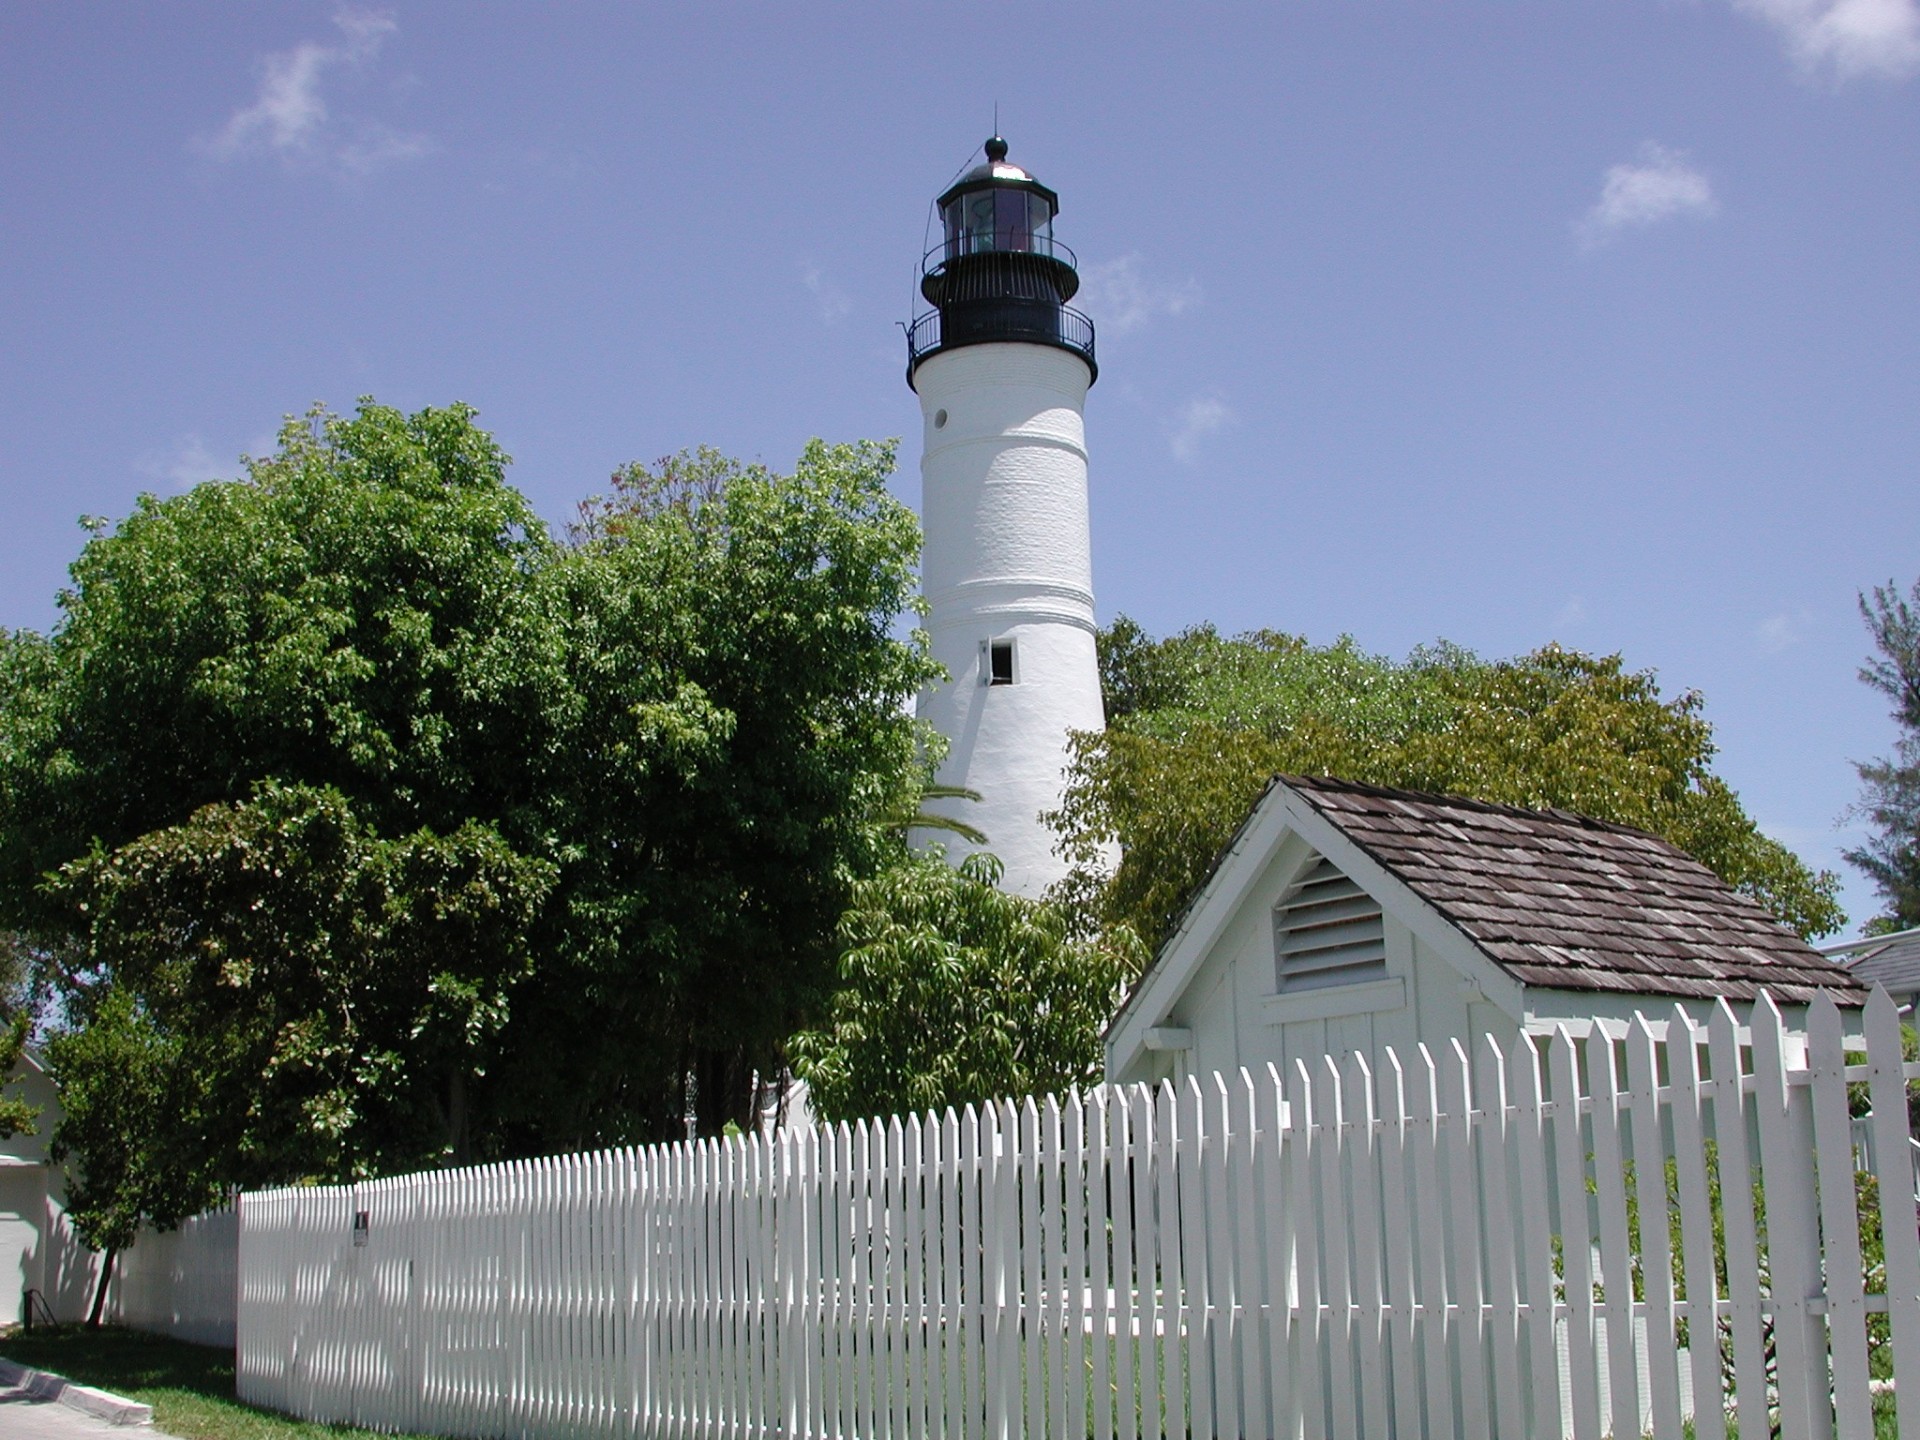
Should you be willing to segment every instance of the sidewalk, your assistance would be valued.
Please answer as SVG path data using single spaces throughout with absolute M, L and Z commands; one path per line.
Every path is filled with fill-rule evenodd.
M 7 1440 L 104 1440 L 108 1437 L 141 1437 L 145 1440 L 168 1440 L 165 1434 L 147 1425 L 113 1424 L 50 1398 L 32 1395 L 22 1385 L 0 1382 L 0 1435 Z

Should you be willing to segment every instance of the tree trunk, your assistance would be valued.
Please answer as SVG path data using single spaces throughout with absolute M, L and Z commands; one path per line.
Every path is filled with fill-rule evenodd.
M 97 1330 L 100 1326 L 108 1289 L 112 1275 L 118 1248 L 109 1246 L 104 1253 L 100 1277 L 86 1325 L 89 1330 Z
M 472 1157 L 469 1130 L 469 1112 L 467 1078 L 463 1070 L 456 1068 L 449 1076 L 446 1120 L 449 1158 L 448 1163 L 455 1168 L 470 1165 Z
M 757 1118 L 755 1114 L 758 1090 L 754 1070 L 743 1048 L 696 1051 L 694 1111 L 697 1135 L 704 1137 L 719 1135 L 729 1122 L 750 1133 Z

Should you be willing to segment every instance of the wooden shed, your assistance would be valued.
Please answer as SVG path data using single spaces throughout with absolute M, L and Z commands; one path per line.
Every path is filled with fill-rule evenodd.
M 1659 1014 L 1680 1002 L 1703 1023 L 1717 997 L 1749 1002 L 1763 987 L 1791 1016 L 1820 991 L 1851 1008 L 1867 998 L 1862 981 L 1773 920 L 1759 904 L 1657 835 L 1557 810 L 1531 810 L 1320 778 L 1281 776 L 1263 794 L 1105 1035 L 1107 1076 L 1115 1082 L 1149 1081 L 1361 1051 L 1510 1038 L 1522 1027 L 1546 1034 L 1559 1024 L 1582 1036 L 1598 1021 L 1626 1022 L 1636 1010 Z

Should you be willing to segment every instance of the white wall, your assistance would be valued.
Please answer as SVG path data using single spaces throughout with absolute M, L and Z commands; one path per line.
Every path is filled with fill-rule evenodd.
M 230 1207 L 194 1217 L 170 1233 L 142 1232 L 132 1247 L 117 1258 L 114 1278 L 110 1281 L 106 1315 L 109 1322 L 198 1344 L 231 1347 L 236 1339 L 238 1211 Z
M 84 1319 L 91 1297 L 97 1259 L 81 1245 L 65 1219 L 65 1175 L 47 1160 L 47 1141 L 60 1117 L 57 1092 L 39 1064 L 29 1054 L 9 1082 L 9 1092 L 40 1108 L 34 1132 L 0 1141 L 0 1324 L 22 1317 L 25 1289 L 38 1289 L 61 1321 Z
M 940 782 L 975 789 L 982 799 L 931 804 L 986 833 L 989 849 L 1005 863 L 1005 888 L 1034 896 L 1065 872 L 1039 815 L 1058 804 L 1070 730 L 1100 730 L 1104 723 L 1095 649 L 1083 406 L 1091 375 L 1083 359 L 1044 345 L 995 343 L 935 353 L 914 374 L 924 416 L 923 521 L 926 536 L 923 575 L 933 653 L 952 677 L 922 694 L 918 713 L 951 743 Z M 1015 644 L 1015 684 L 984 684 L 982 645 L 1007 638 Z M 970 847 L 942 836 L 956 860 Z

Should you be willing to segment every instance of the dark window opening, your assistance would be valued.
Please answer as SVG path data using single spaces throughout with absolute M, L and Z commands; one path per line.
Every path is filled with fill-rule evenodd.
M 1000 640 L 991 642 L 990 649 L 989 685 L 1010 685 L 1014 683 L 1013 653 L 1014 647 L 1012 640 Z

